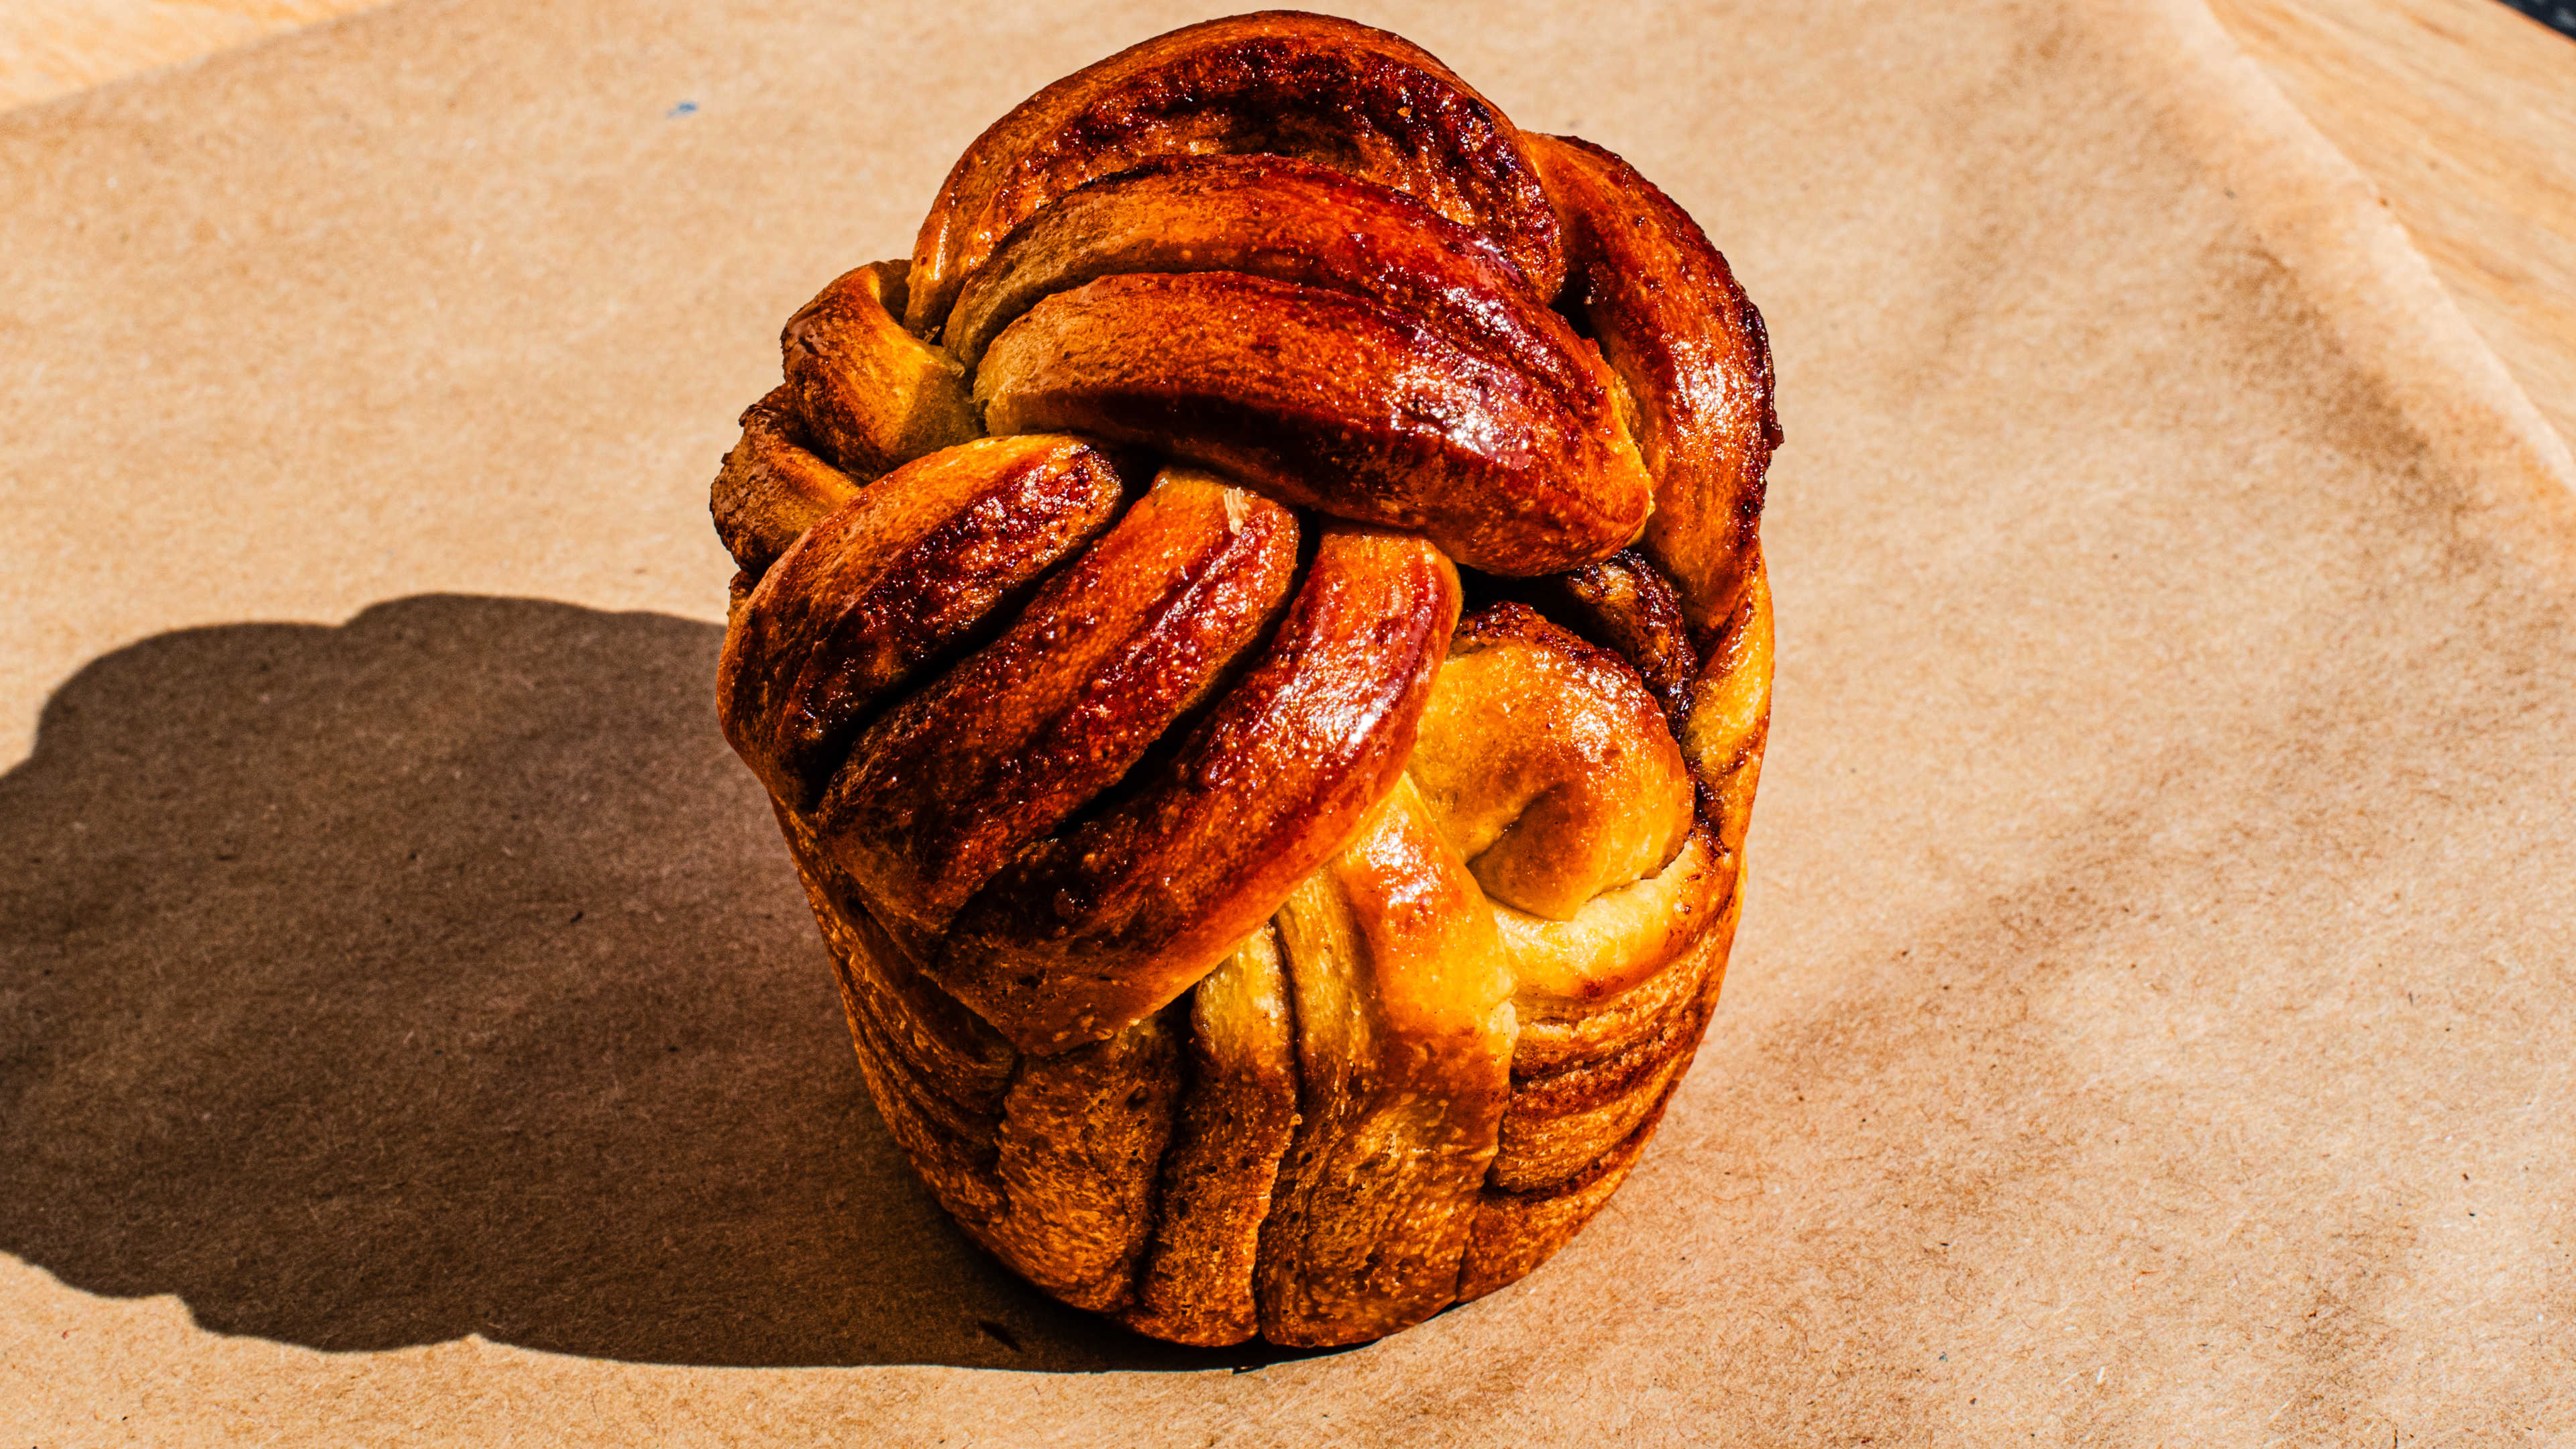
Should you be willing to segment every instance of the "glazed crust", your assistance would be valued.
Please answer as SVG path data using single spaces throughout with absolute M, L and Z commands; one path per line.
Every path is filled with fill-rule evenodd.
M 1182 1342 L 1225 1345 L 1252 1337 L 1261 1326 L 1252 1281 L 1280 1165 L 1298 1123 L 1299 1077 L 1285 963 L 1275 929 L 1263 926 L 1191 991 L 1186 1094 L 1162 1168 L 1160 1213 L 1154 1238 L 1138 1274 L 1136 1300 L 1122 1318 L 1139 1331 Z
M 994 432 L 1069 431 L 1143 444 L 1239 478 L 1283 500 L 1346 518 L 1422 533 L 1461 564 L 1497 574 L 1545 574 L 1603 557 L 1636 536 L 1651 508 L 1651 487 L 1634 445 L 1619 425 L 1606 380 L 1578 394 L 1549 388 L 1454 341 L 1440 318 L 1408 315 L 1349 293 L 1232 272 L 1111 276 L 1044 300 L 1004 331 L 982 358 L 975 390 Z
M 1364 1342 L 1426 1317 L 1452 1301 L 1508 1098 L 1514 1016 L 1492 916 L 1464 863 L 1441 837 L 1419 792 L 1407 780 L 1388 796 L 1349 847 L 1297 886 L 1276 918 L 1296 1002 L 1302 1121 L 1281 1170 L 1255 1280 L 1264 1334 L 1277 1343 L 1323 1345 Z
M 880 262 L 847 272 L 791 317 L 781 337 L 785 383 L 811 446 L 849 475 L 870 479 L 913 459 L 975 437 L 979 431 L 965 392 L 962 365 L 944 350 L 910 335 L 896 319 L 904 307 L 908 266 L 902 262 Z
M 766 787 L 834 962 L 863 1077 L 894 1140 L 956 1223 L 1013 1270 L 1063 1300 L 1176 1342 L 1333 1345 L 1373 1339 L 1517 1280 L 1565 1243 L 1627 1176 L 1678 1087 L 1715 1007 L 1743 898 L 1743 846 L 1768 728 L 1772 625 L 1756 529 L 1773 429 L 1762 323 L 1691 218 L 1606 150 L 1522 133 L 1436 61 L 1398 38 L 1339 20 L 1275 12 L 1194 26 L 1131 48 L 1040 93 L 980 137 L 942 187 L 911 260 L 845 272 L 788 324 L 781 386 L 750 408 L 710 501 L 738 570 L 717 695 L 725 736 Z
M 808 448 L 794 396 L 784 384 L 746 410 L 738 422 L 744 430 L 741 442 L 726 456 L 711 494 L 711 509 L 720 541 L 755 580 L 811 526 L 857 496 L 860 483 Z
M 1540 298 L 1553 297 L 1565 274 L 1555 215 L 1514 129 L 1498 110 L 1425 52 L 1394 35 L 1327 16 L 1267 11 L 1191 26 L 1142 43 L 1048 86 L 988 129 L 956 163 L 925 221 L 913 252 L 914 282 L 906 319 L 917 334 L 930 332 L 1006 232 L 1057 197 L 1091 180 L 1164 156 L 1259 153 L 1311 159 L 1411 194 L 1442 215 L 1493 239 Z
M 926 458 L 827 516 L 762 577 L 728 638 L 718 680 L 720 715 L 735 748 L 777 796 L 800 810 L 812 808 L 863 724 L 896 692 L 951 655 L 986 619 L 1026 592 L 1048 569 L 1107 530 L 1123 500 L 1119 478 L 1096 449 L 1062 436 L 973 442 Z
M 1127 801 L 1055 840 L 1035 844 L 966 906 L 931 967 L 933 976 L 1029 1050 L 1050 1050 L 1115 1031 L 1188 988 L 1279 907 L 1296 881 L 1326 859 L 1399 778 L 1459 607 L 1455 569 L 1425 542 L 1403 536 L 1337 527 L 1326 529 L 1302 589 L 1259 664 Z
M 1013 229 L 963 290 L 943 329 L 949 347 L 971 367 L 1006 328 L 1048 295 L 1118 275 L 1233 272 L 1353 294 L 1407 315 L 1435 318 L 1452 342 L 1501 364 L 1536 374 L 1543 384 L 1572 394 L 1600 388 L 1605 377 L 1564 318 L 1531 293 L 1524 275 L 1485 234 L 1449 220 L 1408 193 L 1328 166 L 1275 154 L 1167 157 L 1077 188 Z
M 1571 921 L 1594 899 L 1660 872 L 1680 853 L 1696 819 L 1692 778 L 1657 704 L 1633 668 L 1613 653 L 1586 644 L 1523 605 L 1505 603 L 1481 612 L 1459 630 L 1433 695 L 1423 737 L 1408 770 L 1425 792 L 1444 838 L 1473 864 L 1474 876 L 1495 903 L 1550 920 Z
M 1637 400 L 1642 447 L 1655 481 L 1655 519 L 1645 531 L 1644 554 L 1676 584 L 1684 610 L 1695 625 L 1713 629 L 1733 614 L 1756 564 L 1765 474 L 1771 453 L 1781 440 L 1772 404 L 1772 364 L 1764 322 L 1696 221 L 1614 153 L 1573 137 L 1531 137 L 1526 140 L 1565 226 L 1570 260 L 1564 307 L 1582 318 Z
M 863 729 L 815 811 L 817 833 L 883 914 L 909 935 L 936 936 L 987 881 L 1125 775 L 1176 720 L 1198 707 L 1244 652 L 1259 643 L 1286 600 L 1296 563 L 1298 531 L 1293 513 L 1276 503 L 1197 475 L 1168 473 L 1085 552 L 1048 580 L 1004 633 Z

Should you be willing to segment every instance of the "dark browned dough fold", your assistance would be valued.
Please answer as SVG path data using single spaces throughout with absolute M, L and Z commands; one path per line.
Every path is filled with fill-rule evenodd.
M 1773 379 L 1767 331 L 1724 260 L 1689 215 L 1615 154 L 1577 138 L 1534 136 L 1526 138 L 1565 226 L 1570 262 L 1564 305 L 1586 324 L 1637 400 L 1643 452 L 1655 484 L 1655 515 L 1645 531 L 1644 552 L 1674 582 L 1693 625 L 1714 629 L 1733 614 L 1758 556 L 1758 528 L 1769 456 L 1780 440 L 1772 403 Z
M 1650 483 L 1606 387 L 1572 395 L 1460 345 L 1431 322 L 1348 293 L 1231 272 L 1112 276 L 1045 299 L 1005 330 L 982 358 L 975 390 L 993 432 L 1069 431 L 1146 445 L 1241 480 L 1275 497 L 1344 518 L 1422 533 L 1461 564 L 1500 574 L 1545 574 L 1603 559 L 1636 538 L 1652 505 Z
M 1161 156 L 1268 152 L 1313 160 L 1412 194 L 1437 213 L 1489 236 L 1523 273 L 1536 297 L 1553 297 L 1565 273 L 1555 218 L 1511 123 L 1438 61 L 1399 37 L 1344 20 L 1291 12 L 1269 12 L 1194 25 L 1144 42 L 1047 87 L 989 128 L 955 164 L 921 228 L 914 250 L 907 323 L 924 334 L 945 317 L 959 290 L 1009 229 L 1066 190 Z

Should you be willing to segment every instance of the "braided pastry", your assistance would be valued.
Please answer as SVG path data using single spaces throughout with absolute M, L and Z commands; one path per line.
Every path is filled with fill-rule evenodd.
M 1771 630 L 1756 531 L 1774 429 L 1763 324 L 1692 219 L 1610 152 L 1523 132 L 1430 56 L 1394 36 L 1328 17 L 1265 12 L 1165 34 L 1048 87 L 980 136 L 946 179 L 910 260 L 841 276 L 786 325 L 783 385 L 751 407 L 712 492 L 717 531 L 740 567 L 718 686 L 725 735 L 766 786 L 835 962 L 864 1077 L 892 1134 L 949 1213 L 1006 1264 L 1060 1299 L 1183 1343 L 1347 1344 L 1385 1334 L 1519 1278 L 1568 1240 L 1628 1173 L 1704 1031 L 1736 924 L 1745 829 L 1767 728 Z

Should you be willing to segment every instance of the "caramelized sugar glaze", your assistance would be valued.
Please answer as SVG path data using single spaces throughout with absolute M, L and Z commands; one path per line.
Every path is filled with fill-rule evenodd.
M 1060 1299 L 1184 1343 L 1347 1344 L 1391 1332 L 1521 1277 L 1572 1236 L 1632 1166 L 1704 1031 L 1735 929 L 1746 825 L 1767 728 L 1771 629 L 1756 532 L 1774 430 L 1763 324 L 1693 220 L 1611 152 L 1521 131 L 1433 58 L 1394 36 L 1328 17 L 1267 12 L 1154 38 L 1047 88 L 980 136 L 947 178 L 910 258 L 847 273 L 787 323 L 783 385 L 751 407 L 712 494 L 717 531 L 741 568 L 718 686 L 726 736 L 767 787 L 832 953 L 865 1079 L 892 1133 L 949 1213 L 1004 1262 Z

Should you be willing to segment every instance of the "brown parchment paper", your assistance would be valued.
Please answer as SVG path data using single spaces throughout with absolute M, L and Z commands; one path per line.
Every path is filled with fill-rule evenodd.
M 780 319 L 842 267 L 902 252 L 945 167 L 979 128 L 1049 78 L 1207 10 L 1164 3 L 834 5 L 421 2 L 0 120 L 0 949 L 0 1441 L 39 1444 L 2552 1444 L 2576 1438 L 2570 786 L 2576 783 L 2576 468 L 2455 315 L 2373 197 L 2188 2 L 1358 6 L 1435 50 L 1528 127 L 1578 130 L 1627 154 L 1704 220 L 1772 322 L 1786 432 L 1769 513 L 1781 667 L 1743 937 L 1711 1039 L 1642 1168 L 1585 1237 L 1525 1283 L 1375 1347 L 1310 1358 L 1165 1350 L 1049 1304 L 968 1250 L 902 1171 L 852 1071 L 822 955 L 756 789 L 716 739 L 708 693 L 726 577 L 703 492 L 738 408 L 773 380 Z

